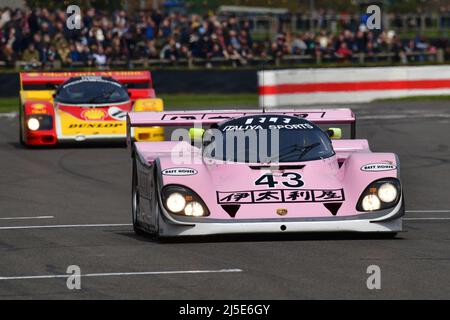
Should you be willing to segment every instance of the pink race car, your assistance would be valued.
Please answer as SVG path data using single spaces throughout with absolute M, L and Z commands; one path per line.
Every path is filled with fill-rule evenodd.
M 350 109 L 319 109 L 315 110 L 280 110 L 265 112 L 255 110 L 172 112 L 149 112 L 129 113 L 127 120 L 129 136 L 128 142 L 132 152 L 133 165 L 132 180 L 132 220 L 136 233 L 149 233 L 159 237 L 247 233 L 338 232 L 373 232 L 392 237 L 402 230 L 402 217 L 405 213 L 402 187 L 399 177 L 399 159 L 394 153 L 371 153 L 367 139 L 355 139 L 355 116 Z M 172 141 L 160 142 L 133 142 L 130 133 L 132 128 L 153 126 L 194 127 L 188 130 L 178 129 L 172 132 Z M 343 125 L 351 127 L 349 139 L 341 139 Z M 331 124 L 342 127 L 325 129 L 319 127 Z

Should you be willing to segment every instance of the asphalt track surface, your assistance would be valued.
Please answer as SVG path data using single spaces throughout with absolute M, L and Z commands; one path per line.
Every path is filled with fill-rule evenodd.
M 413 299 L 450 298 L 450 145 L 449 141 L 450 111 L 448 102 L 395 102 L 352 106 L 358 117 L 358 137 L 368 138 L 373 151 L 397 152 L 401 160 L 401 174 L 405 190 L 407 214 L 404 224 L 406 231 L 393 240 L 358 237 L 351 235 L 310 235 L 209 238 L 163 243 L 135 235 L 130 225 L 130 196 L 131 164 L 128 150 L 119 147 L 62 148 L 30 150 L 19 146 L 17 118 L 1 118 L 0 124 L 0 299 L 334 299 L 375 299 L 382 298 Z M 66 286 L 68 265 L 78 265 L 82 271 L 81 290 L 68 290 Z M 381 271 L 381 290 L 369 290 L 366 285 L 369 265 L 378 265 Z

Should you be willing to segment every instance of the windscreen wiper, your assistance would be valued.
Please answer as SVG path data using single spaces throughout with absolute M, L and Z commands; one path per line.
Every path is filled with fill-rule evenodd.
M 300 152 L 300 154 L 297 160 L 298 161 L 299 161 L 309 152 L 316 147 L 322 144 L 318 142 L 317 142 L 310 145 L 304 146 L 299 144 L 295 144 L 284 148 L 279 151 L 284 150 L 289 148 L 293 148 L 292 149 L 282 154 L 280 151 L 277 155 L 270 157 L 266 158 L 262 163 L 270 163 L 274 160 L 280 160 L 286 158 L 286 157 L 291 155 L 296 152 Z
M 315 148 L 321 145 L 321 143 L 319 142 L 317 142 L 310 145 L 306 146 L 305 146 L 303 150 L 299 156 L 297 161 L 299 161 L 308 153 Z
M 107 99 L 119 88 L 115 88 L 105 93 L 104 91 L 102 94 L 95 96 L 90 99 L 89 99 L 88 103 L 92 103 L 96 102 L 97 99 L 102 98 Z

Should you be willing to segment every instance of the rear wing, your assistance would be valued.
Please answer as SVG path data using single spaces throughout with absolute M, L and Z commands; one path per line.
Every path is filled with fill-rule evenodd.
M 38 91 L 54 91 L 56 86 L 63 83 L 72 77 L 87 76 L 100 76 L 111 77 L 114 79 L 127 86 L 131 95 L 131 99 L 142 97 L 152 98 L 156 97 L 153 88 L 151 73 L 148 71 L 101 71 L 99 72 L 24 72 L 20 73 L 20 90 L 27 92 L 32 91 L 31 96 L 39 96 Z
M 20 73 L 20 82 L 21 90 L 47 90 L 49 89 L 48 85 L 59 85 L 72 77 L 87 76 L 100 76 L 111 77 L 120 82 L 132 86 L 138 86 L 145 88 L 152 88 L 152 79 L 149 71 L 105 71 L 101 72 L 38 72 Z
M 221 111 L 201 111 L 157 112 L 132 112 L 128 114 L 127 119 L 128 133 L 133 128 L 137 127 L 168 126 L 183 126 L 210 125 L 234 118 L 244 116 L 262 114 L 261 110 L 225 110 Z M 351 125 L 351 138 L 355 140 L 356 132 L 356 119 L 354 113 L 349 109 L 337 109 L 291 110 L 286 109 L 282 110 L 278 109 L 265 112 L 267 114 L 296 116 L 304 118 L 318 125 L 323 124 L 347 124 Z

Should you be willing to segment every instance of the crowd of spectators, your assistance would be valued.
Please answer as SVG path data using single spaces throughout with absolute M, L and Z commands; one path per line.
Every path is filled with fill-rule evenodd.
M 81 30 L 69 30 L 66 25 L 66 13 L 61 10 L 51 11 L 45 8 L 14 10 L 3 8 L 0 12 L 0 61 L 4 61 L 9 65 L 14 65 L 15 61 L 24 61 L 32 65 L 51 66 L 55 61 L 59 61 L 64 65 L 79 65 L 105 67 L 118 61 L 131 61 L 142 58 L 153 60 L 163 60 L 175 63 L 183 59 L 200 58 L 211 61 L 217 58 L 235 61 L 243 65 L 257 58 L 272 59 L 288 55 L 330 56 L 337 61 L 349 61 L 355 53 L 395 53 L 399 60 L 404 53 L 411 52 L 433 53 L 437 48 L 420 37 L 406 41 L 399 39 L 394 32 L 371 32 L 362 25 L 346 29 L 339 33 L 332 33 L 326 28 L 316 32 L 307 31 L 299 33 L 279 32 L 272 41 L 257 41 L 252 38 L 250 22 L 232 17 L 223 18 L 210 14 L 204 17 L 196 14 L 164 13 L 157 10 L 150 12 L 141 12 L 131 15 L 122 10 L 111 13 L 102 12 L 91 8 L 82 13 Z
M 445 6 L 444 5 L 440 6 L 439 11 L 440 16 L 439 27 L 442 28 L 449 28 L 450 26 L 450 4 L 449 4 Z

